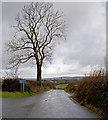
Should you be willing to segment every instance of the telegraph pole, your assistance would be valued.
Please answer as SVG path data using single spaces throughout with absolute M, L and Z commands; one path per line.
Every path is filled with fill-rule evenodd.
M 108 81 L 108 2 L 106 2 L 106 57 L 105 61 L 106 73 L 106 78 Z

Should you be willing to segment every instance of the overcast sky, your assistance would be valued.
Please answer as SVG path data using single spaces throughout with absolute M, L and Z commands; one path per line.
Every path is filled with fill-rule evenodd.
M 62 42 L 59 44 L 57 44 L 56 48 L 53 55 L 53 60 L 51 64 L 48 63 L 46 68 L 46 66 L 42 68 L 42 76 L 47 78 L 50 77 L 71 76 L 75 76 L 87 74 L 89 72 L 93 69 L 101 68 L 104 67 L 104 59 L 106 51 L 106 3 L 97 2 L 80 2 L 74 3 L 76 2 L 72 2 L 62 3 L 64 2 L 58 3 L 59 2 L 55 3 L 54 4 L 55 8 L 60 11 L 64 12 L 64 19 L 66 20 L 67 28 L 67 40 Z M 4 43 L 9 40 L 12 39 L 13 33 L 13 29 L 10 27 L 15 24 L 15 18 L 19 11 L 20 12 L 24 5 L 29 3 L 23 3 L 17 2 L 19 3 L 13 2 L 9 2 L 11 3 L 2 3 L 2 35 L 3 39 L 2 44 L 3 48 L 2 51 L 2 55 L 3 59 L 2 66 L 3 76 L 6 69 L 8 59 L 8 55 L 4 52 Z M 36 77 L 36 66 L 31 63 L 33 62 L 30 62 L 20 66 L 19 71 L 21 72 L 19 77 L 32 78 Z

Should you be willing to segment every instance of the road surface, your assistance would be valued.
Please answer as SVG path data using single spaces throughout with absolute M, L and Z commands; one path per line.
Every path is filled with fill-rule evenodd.
M 74 102 L 73 100 L 69 98 L 70 95 L 63 90 L 51 90 L 46 92 L 45 92 L 37 95 L 28 97 L 12 98 L 3 98 L 2 101 L 2 117 L 5 118 L 98 118 L 100 117 L 83 106 L 79 105 L 79 104 Z

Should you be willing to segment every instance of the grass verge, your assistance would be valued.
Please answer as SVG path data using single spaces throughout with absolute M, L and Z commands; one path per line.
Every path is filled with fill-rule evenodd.
M 0 97 L 4 98 L 15 97 L 20 97 L 31 96 L 35 94 L 33 93 L 29 94 L 28 92 L 10 92 L 4 91 L 0 91 Z
M 46 89 L 42 88 L 38 89 L 38 91 L 34 92 L 29 92 L 31 93 L 27 92 L 10 92 L 4 91 L 0 91 L 0 98 L 8 98 L 19 97 L 23 97 L 35 95 L 43 92 L 51 89 L 52 88 L 47 87 Z

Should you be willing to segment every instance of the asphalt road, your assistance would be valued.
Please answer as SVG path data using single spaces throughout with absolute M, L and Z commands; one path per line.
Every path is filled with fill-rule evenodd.
M 11 98 L 3 98 L 2 101 L 2 117 L 5 118 L 98 118 L 100 117 L 83 106 L 79 105 L 79 104 L 74 102 L 73 100 L 69 98 L 70 95 L 63 90 L 51 90 L 46 92 L 38 94 L 39 95 L 29 97 Z

